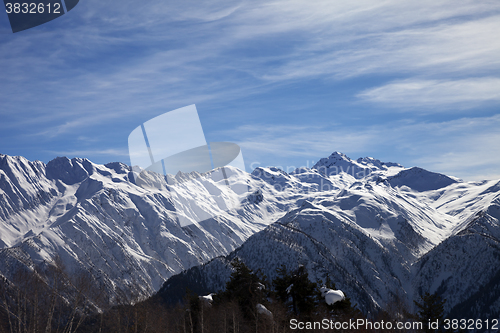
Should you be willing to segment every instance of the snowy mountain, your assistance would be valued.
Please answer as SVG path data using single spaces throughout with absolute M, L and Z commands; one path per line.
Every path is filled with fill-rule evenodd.
M 491 318 L 499 318 L 500 310 L 500 182 L 487 182 L 478 185 L 474 195 L 476 201 L 482 201 L 482 208 L 457 226 L 452 235 L 418 260 L 413 267 L 415 277 L 414 282 L 415 291 L 420 292 L 426 289 L 432 292 L 437 292 L 449 301 L 445 305 L 445 309 L 453 318 L 462 318 L 469 317 L 486 319 Z M 468 197 L 465 201 L 470 203 L 472 198 Z
M 175 210 L 175 198 L 169 194 L 166 181 L 163 188 L 145 190 L 133 183 L 133 174 L 128 166 L 118 163 L 96 165 L 85 159 L 58 158 L 45 165 L 40 162 L 30 162 L 23 158 L 0 155 L 0 273 L 8 278 L 18 269 L 24 267 L 37 267 L 42 269 L 56 257 L 60 257 L 68 272 L 76 274 L 83 270 L 91 273 L 100 287 L 105 289 L 108 294 L 127 299 L 148 296 L 157 290 L 168 277 L 183 270 L 207 261 L 217 256 L 229 253 L 255 232 L 260 230 L 280 216 L 291 202 L 284 200 L 264 200 L 257 209 L 242 206 L 238 211 L 213 211 L 214 218 L 182 228 L 176 219 Z M 195 180 L 182 183 L 194 197 L 206 190 L 206 185 Z M 259 188 L 251 176 L 236 170 L 251 187 Z M 150 174 L 151 179 L 158 181 L 158 174 Z M 232 194 L 225 188 L 225 194 Z
M 149 172 L 142 173 L 141 181 L 152 186 L 136 186 L 133 169 L 121 163 L 98 165 L 84 159 L 57 158 L 47 164 L 28 161 L 21 157 L 0 156 L 0 274 L 10 279 L 18 268 L 45 267 L 58 257 L 70 273 L 90 272 L 95 284 L 107 292 L 112 302 L 121 299 L 131 300 L 151 295 L 162 287 L 160 296 L 173 300 L 187 287 L 200 293 L 222 289 L 230 274 L 229 260 L 238 255 L 252 269 L 261 268 L 272 280 L 276 268 L 284 264 L 291 270 L 301 264 L 307 268 L 311 277 L 324 280 L 327 274 L 364 312 L 373 311 L 386 305 L 396 295 L 410 301 L 420 293 L 437 291 L 447 298 L 446 311 L 467 312 L 470 300 L 485 296 L 485 290 L 498 290 L 499 216 L 500 185 L 497 181 L 467 182 L 418 168 L 407 168 L 395 163 L 385 163 L 372 158 L 351 159 L 343 154 L 335 152 L 309 169 L 303 168 L 287 173 L 277 168 L 257 168 L 250 174 L 227 167 L 238 183 L 247 186 L 250 191 L 243 197 L 215 179 L 206 179 L 198 174 L 179 174 L 168 178 Z M 477 307 L 479 311 L 488 305 L 498 315 L 500 295 L 491 292 Z M 187 207 L 184 218 L 193 220 L 191 224 L 179 224 L 177 207 Z M 197 203 L 198 208 L 184 205 L 187 198 Z M 241 203 L 237 208 L 228 210 L 236 201 Z M 178 186 L 182 191 L 172 192 L 172 186 Z M 203 216 L 213 216 L 199 223 Z
M 385 307 L 395 297 L 403 298 L 411 309 L 413 299 L 425 292 L 437 292 L 447 300 L 445 311 L 460 319 L 474 314 L 479 318 L 497 318 L 500 313 L 500 227 L 499 223 L 500 181 L 490 181 L 465 183 L 456 179 L 417 168 L 405 169 L 398 165 L 374 164 L 379 168 L 367 170 L 365 178 L 357 178 L 350 175 L 333 173 L 329 178 L 340 189 L 315 193 L 270 226 L 248 239 L 243 245 L 228 256 L 215 259 L 209 263 L 189 270 L 168 280 L 157 295 L 173 303 L 180 297 L 176 290 L 183 290 L 187 287 L 200 293 L 222 290 L 231 272 L 230 262 L 235 256 L 241 259 L 253 270 L 261 269 L 271 280 L 276 276 L 276 269 L 284 264 L 290 270 L 304 264 L 313 279 L 325 281 L 327 275 L 366 313 Z M 339 154 L 335 154 L 331 157 L 320 161 L 320 166 L 330 170 L 336 165 L 345 169 L 354 165 L 356 171 L 365 167 Z M 294 175 L 287 175 L 281 172 L 280 179 L 292 179 Z M 314 168 L 310 172 L 316 177 Z M 340 183 L 348 184 L 341 188 Z

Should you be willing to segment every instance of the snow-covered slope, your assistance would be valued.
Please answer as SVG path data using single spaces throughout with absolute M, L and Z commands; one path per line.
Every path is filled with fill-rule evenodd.
M 56 256 L 61 258 L 68 271 L 72 274 L 82 270 L 89 271 L 110 294 L 116 293 L 126 297 L 148 296 L 159 288 L 166 278 L 187 268 L 203 263 L 217 256 L 229 253 L 255 232 L 260 230 L 283 214 L 291 201 L 263 200 L 258 207 L 243 206 L 238 210 L 225 212 L 211 206 L 214 218 L 182 228 L 176 219 L 174 197 L 170 195 L 166 182 L 162 188 L 146 190 L 134 184 L 131 169 L 120 163 L 97 165 L 82 159 L 57 158 L 46 165 L 40 162 L 30 162 L 23 158 L 1 155 L 0 160 L 0 239 L 0 273 L 9 277 L 19 265 L 26 267 L 42 266 L 53 260 Z M 196 196 L 207 189 L 195 179 L 191 182 L 182 183 Z M 262 187 L 250 175 L 241 173 L 241 178 L 257 189 Z
M 415 289 L 420 292 L 424 291 L 437 292 L 447 299 L 445 310 L 455 318 L 497 318 L 500 314 L 500 196 L 497 191 L 496 198 L 487 206 L 466 220 L 455 233 L 429 252 L 420 258 L 413 267 L 415 278 L 413 282 Z
M 179 284 L 184 284 L 194 291 L 197 285 L 201 292 L 214 292 L 223 288 L 231 271 L 229 263 L 236 255 L 252 269 L 260 269 L 271 279 L 275 276 L 277 268 L 285 264 L 290 270 L 304 264 L 312 278 L 325 280 L 327 274 L 365 313 L 379 307 L 383 307 L 395 297 L 403 297 L 411 308 L 412 301 L 425 292 L 437 292 L 447 299 L 446 311 L 464 317 L 475 305 L 477 315 L 487 313 L 497 317 L 500 311 L 500 266 L 498 208 L 500 189 L 497 181 L 472 182 L 466 183 L 453 178 L 416 168 L 405 169 L 398 165 L 376 164 L 380 167 L 369 171 L 363 179 L 343 173 L 333 174 L 327 179 L 338 187 L 329 191 L 320 191 L 311 195 L 296 208 L 291 210 L 273 225 L 253 236 L 228 257 L 216 259 L 208 264 L 194 268 L 167 281 L 159 294 L 165 299 L 175 300 L 178 296 L 174 291 Z M 350 163 L 360 170 L 363 166 L 336 152 L 331 158 L 321 160 L 321 166 L 344 165 Z M 291 175 L 281 174 L 272 179 L 287 179 L 297 175 L 297 171 Z M 311 173 L 314 179 L 320 179 L 314 170 L 301 170 L 300 174 Z M 483 302 L 469 302 L 483 296 Z
M 164 177 L 153 173 L 144 173 L 141 180 L 146 186 L 135 186 L 134 174 L 128 166 L 118 163 L 98 165 L 84 159 L 58 158 L 46 164 L 0 154 L 0 274 L 9 278 L 18 267 L 44 266 L 58 256 L 71 273 L 88 271 L 111 297 L 131 298 L 149 296 L 160 288 L 165 280 L 191 267 L 195 267 L 165 284 L 161 293 L 169 295 L 182 284 L 190 283 L 190 289 L 214 291 L 223 286 L 230 273 L 228 260 L 238 255 L 252 268 L 262 268 L 270 278 L 282 263 L 292 268 L 299 264 L 306 266 L 313 278 L 324 279 L 327 274 L 366 312 L 384 306 L 395 294 L 411 300 L 420 292 L 440 290 L 449 300 L 446 310 L 451 311 L 489 285 L 498 272 L 494 270 L 499 226 L 497 212 L 500 184 L 494 181 L 468 182 L 417 168 L 407 169 L 397 163 L 384 163 L 371 157 L 354 160 L 336 152 L 321 160 L 311 169 L 303 168 L 288 173 L 276 168 L 257 168 L 250 174 L 229 168 L 239 184 L 247 185 L 250 190 L 244 199 L 224 184 L 209 180 L 201 180 L 200 175 L 179 174 L 169 180 L 169 184 L 176 183 L 182 191 L 173 192 Z M 185 218 L 194 220 L 192 224 L 182 226 L 177 219 L 176 207 L 182 207 L 187 196 L 201 208 L 187 207 Z M 467 264 L 474 265 L 463 280 L 451 277 Z M 236 209 L 221 209 L 237 201 L 242 203 Z M 498 306 L 499 298 L 494 296 L 486 303 Z M 442 281 L 453 281 L 448 289 L 441 287 Z M 216 204 L 209 197 L 215 193 L 219 195 Z M 442 268 L 439 274 L 434 269 L 438 262 Z M 481 271 L 482 261 L 491 266 Z M 214 216 L 199 223 L 203 216 Z M 454 260 L 461 260 L 463 265 L 455 264 Z M 474 257 L 482 259 L 473 264 Z M 201 267 L 215 257 L 220 257 Z

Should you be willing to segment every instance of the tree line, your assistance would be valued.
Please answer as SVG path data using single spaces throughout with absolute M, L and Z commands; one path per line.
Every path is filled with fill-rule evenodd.
M 26 270 L 17 272 L 12 280 L 15 284 L 0 276 L 0 333 L 57 332 L 67 333 L 78 332 L 118 332 L 227 333 L 277 333 L 296 332 L 290 322 L 314 323 L 323 321 L 342 322 L 368 318 L 346 297 L 332 304 L 327 303 L 321 288 L 337 289 L 329 277 L 324 281 L 311 282 L 305 268 L 301 266 L 292 271 L 283 266 L 277 270 L 277 276 L 272 282 L 260 271 L 252 271 L 238 258 L 232 261 L 233 272 L 223 291 L 208 295 L 199 295 L 187 290 L 183 302 L 173 306 L 168 305 L 159 297 L 154 297 L 132 304 L 123 304 L 109 307 L 110 299 L 99 290 L 88 275 L 69 276 L 60 262 L 56 260 L 44 273 Z M 430 322 L 443 319 L 443 301 L 438 295 L 425 293 L 415 305 L 418 313 L 412 314 L 400 296 L 395 298 L 371 320 L 376 321 Z M 389 330 L 337 329 L 321 329 L 322 332 L 386 332 Z M 424 326 L 423 332 L 436 332 L 440 331 Z M 407 329 L 391 332 L 413 332 Z

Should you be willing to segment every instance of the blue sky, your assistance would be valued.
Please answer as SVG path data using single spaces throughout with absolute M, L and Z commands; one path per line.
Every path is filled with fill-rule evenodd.
M 49 23 L 15 34 L 11 33 L 6 14 L 0 14 L 0 153 L 24 156 L 31 160 L 49 161 L 57 156 L 84 157 L 98 163 L 117 161 L 129 163 L 127 139 L 131 131 L 142 123 L 165 112 L 196 103 L 207 141 L 231 141 L 241 145 L 247 167 L 275 165 L 286 169 L 309 165 L 335 151 L 343 152 L 352 158 L 368 156 L 409 166 L 417 166 L 469 180 L 500 178 L 500 2 L 496 1 L 342 1 L 246 0 L 236 1 L 82 0 L 71 12 Z

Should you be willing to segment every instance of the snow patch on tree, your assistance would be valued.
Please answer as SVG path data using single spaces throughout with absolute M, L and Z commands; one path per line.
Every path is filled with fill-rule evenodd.
M 343 292 L 340 290 L 336 290 L 330 289 L 326 287 L 322 287 L 320 290 L 322 295 L 325 299 L 325 302 L 329 305 L 331 305 L 339 301 L 340 301 L 344 300 L 345 296 Z
M 256 307 L 258 314 L 262 314 L 267 316 L 271 318 L 272 320 L 273 316 L 272 312 L 268 310 L 265 306 L 259 303 L 259 304 L 256 305 Z

